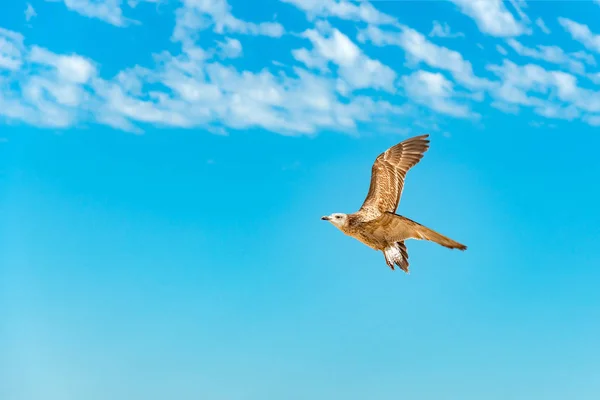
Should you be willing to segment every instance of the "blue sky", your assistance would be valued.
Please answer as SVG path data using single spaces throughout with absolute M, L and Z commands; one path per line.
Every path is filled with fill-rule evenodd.
M 158 1 L 6 1 L 0 14 L 0 348 L 0 398 L 8 400 L 297 399 L 595 399 L 600 391 L 600 324 L 599 176 L 600 74 L 600 5 L 593 2 L 486 1 L 366 2 L 294 0 L 253 2 L 216 0 Z M 326 213 L 356 211 L 367 193 L 371 164 L 379 153 L 408 136 L 430 132 L 432 144 L 423 161 L 409 173 L 398 212 L 470 246 L 464 254 L 426 242 L 408 241 L 411 275 L 389 270 L 382 256 L 318 219 Z

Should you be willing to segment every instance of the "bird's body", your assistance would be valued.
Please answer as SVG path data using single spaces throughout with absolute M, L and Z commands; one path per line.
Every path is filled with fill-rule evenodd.
M 368 195 L 359 211 L 352 214 L 335 213 L 321 219 L 329 221 L 344 233 L 360 241 L 366 245 L 376 250 L 383 251 L 388 266 L 393 269 L 396 264 L 404 271 L 408 273 L 408 255 L 404 241 L 408 239 L 423 239 L 432 241 L 448 248 L 466 250 L 465 246 L 420 224 L 400 215 L 395 214 L 402 192 L 406 172 L 420 161 L 424 153 L 429 147 L 428 134 L 408 139 L 392 147 L 378 156 L 372 168 L 371 182 Z

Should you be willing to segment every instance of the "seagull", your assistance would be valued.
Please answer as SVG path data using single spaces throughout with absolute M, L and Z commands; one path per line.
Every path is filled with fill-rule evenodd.
M 429 134 L 410 138 L 391 147 L 377 157 L 372 167 L 370 186 L 367 196 L 359 211 L 352 214 L 336 213 L 320 218 L 331 223 L 345 234 L 354 238 L 375 250 L 383 252 L 387 265 L 394 271 L 394 264 L 401 268 L 405 273 L 409 272 L 408 252 L 405 243 L 407 239 L 428 240 L 434 242 L 451 249 L 467 250 L 466 246 L 416 222 L 395 213 L 402 193 L 405 179 L 407 172 L 419 162 L 429 147 Z

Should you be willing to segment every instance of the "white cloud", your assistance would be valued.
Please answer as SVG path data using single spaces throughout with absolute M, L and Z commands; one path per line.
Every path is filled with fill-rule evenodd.
M 70 10 L 88 18 L 97 19 L 119 27 L 123 27 L 133 23 L 137 24 L 139 21 L 128 18 L 124 15 L 123 6 L 124 0 L 45 0 L 48 2 L 59 2 L 64 3 L 66 7 Z M 132 8 L 136 7 L 140 3 L 158 3 L 163 0 L 128 0 L 127 5 Z
M 124 18 L 121 6 L 121 0 L 62 0 L 67 8 L 84 16 L 91 18 L 96 18 L 116 26 L 125 26 L 128 20 Z
M 437 21 L 433 21 L 433 27 L 429 35 L 430 37 L 453 38 L 460 37 L 464 37 L 464 34 L 460 32 L 456 33 L 452 33 L 450 26 L 446 23 L 441 24 Z
M 169 1 L 167 0 L 127 0 L 127 3 L 129 7 L 134 8 L 139 4 L 144 2 L 149 3 L 157 3 L 155 4 L 165 3 Z
M 92 63 L 80 56 L 74 55 L 58 55 L 39 47 L 34 46 L 30 49 L 24 49 L 19 65 L 21 72 L 29 72 L 7 75 L 0 82 L 0 115 L 13 120 L 20 120 L 33 125 L 62 128 L 74 125 L 90 103 L 90 81 L 96 74 L 96 70 Z
M 573 105 L 561 106 L 554 104 L 547 104 L 534 110 L 538 115 L 548 118 L 557 119 L 572 120 L 580 117 L 581 113 L 579 109 Z
M 592 51 L 600 53 L 600 35 L 593 34 L 587 25 L 581 24 L 574 21 L 566 18 L 561 17 L 557 19 L 561 25 L 571 36 L 575 40 L 583 44 L 587 48 Z
M 490 105 L 490 106 L 499 110 L 507 114 L 512 114 L 517 115 L 519 112 L 519 107 L 513 104 L 510 104 L 505 102 L 501 100 L 494 100 Z
M 585 116 L 584 116 L 583 120 L 590 125 L 595 127 L 600 126 L 600 115 L 587 115 Z
M 593 55 L 590 54 L 584 51 L 579 51 L 568 54 L 573 58 L 581 60 L 590 65 L 594 66 L 596 65 L 596 61 Z
M 556 125 L 551 123 L 550 124 L 544 121 L 531 121 L 529 125 L 536 128 L 549 128 L 551 129 L 556 128 Z
M 368 57 L 346 36 L 338 30 L 321 24 L 319 28 L 308 30 L 301 35 L 313 43 L 313 50 L 299 49 L 293 51 L 293 56 L 310 68 L 318 68 L 323 71 L 327 69 L 327 64 L 331 62 L 338 66 L 338 74 L 347 84 L 356 89 L 367 88 L 383 89 L 392 92 L 396 91 L 394 85 L 396 78 L 396 74 L 392 69 L 378 61 Z
M 21 67 L 24 48 L 23 41 L 24 40 L 23 36 L 19 33 L 0 28 L 0 73 L 2 69 L 13 70 L 17 70 Z
M 28 23 L 33 17 L 37 16 L 37 14 L 35 10 L 31 4 L 29 3 L 27 3 L 26 8 L 24 12 L 25 18 Z
M 255 35 L 262 35 L 270 37 L 281 37 L 284 33 L 284 29 L 282 25 L 276 22 L 268 22 L 256 23 L 244 21 L 235 17 L 232 13 L 231 7 L 226 0 L 183 0 L 183 6 L 176 11 L 176 25 L 173 34 L 173 39 L 179 41 L 189 43 L 195 40 L 197 32 L 207 29 L 210 27 L 217 33 L 221 34 L 232 33 Z
M 595 60 L 591 56 L 587 57 L 579 53 L 575 55 L 565 53 L 560 47 L 554 46 L 547 46 L 539 45 L 534 48 L 530 48 L 523 45 L 515 39 L 507 39 L 507 44 L 519 55 L 541 60 L 562 66 L 575 73 L 582 74 L 585 72 L 585 65 L 577 59 L 582 59 L 591 64 L 595 64 Z
M 528 30 L 522 23 L 518 22 L 510 12 L 506 8 L 502 0 L 450 0 L 459 7 L 462 12 L 475 20 L 478 27 L 483 33 L 498 37 L 506 37 L 517 36 L 528 32 Z
M 184 128 L 201 127 L 211 131 L 223 133 L 227 129 L 244 129 L 256 127 L 284 134 L 313 134 L 325 128 L 351 132 L 361 123 L 387 125 L 406 117 L 407 108 L 361 96 L 346 98 L 338 93 L 339 81 L 334 77 L 319 76 L 301 68 L 293 68 L 293 73 L 273 73 L 266 69 L 256 72 L 240 70 L 214 60 L 214 52 L 188 46 L 179 54 L 162 53 L 156 56 L 157 64 L 152 68 L 136 67 L 124 70 L 111 79 L 101 78 L 96 62 L 75 54 L 58 54 L 37 46 L 22 47 L 22 37 L 14 32 L 2 31 L 2 37 L 12 39 L 19 51 L 11 56 L 11 73 L 0 75 L 0 115 L 7 119 L 44 127 L 63 128 L 88 123 L 98 123 L 137 133 L 146 125 L 180 127 Z M 350 54 L 338 53 L 333 60 L 340 63 L 340 69 L 358 61 Z M 353 84 L 360 86 L 364 82 L 352 77 Z M 368 78 L 367 83 L 374 83 L 373 78 Z
M 540 98 L 530 96 L 527 92 L 531 91 L 548 95 L 550 88 L 555 86 L 556 80 L 553 74 L 536 65 L 528 64 L 522 67 L 508 60 L 504 60 L 503 64 L 499 66 L 493 65 L 487 68 L 501 78 L 501 84 L 493 93 L 496 99 L 504 103 L 525 106 L 540 106 L 544 104 L 544 100 Z
M 424 63 L 434 68 L 445 70 L 450 72 L 457 81 L 465 86 L 474 90 L 481 89 L 489 86 L 490 82 L 474 75 L 471 63 L 465 60 L 460 53 L 435 44 L 429 41 L 425 36 L 411 28 L 406 26 L 402 26 L 400 31 L 384 31 L 375 26 L 370 26 L 366 29 L 359 32 L 359 40 L 364 41 L 369 40 L 377 46 L 392 45 L 401 47 L 405 51 L 409 63 L 414 64 Z
M 280 0 L 293 5 L 305 12 L 311 21 L 319 17 L 335 17 L 346 20 L 361 21 L 374 25 L 393 24 L 397 22 L 396 18 L 381 12 L 376 9 L 367 1 L 363 1 L 356 3 L 345 0 Z
M 525 0 L 509 0 L 510 3 L 517 13 L 523 22 L 529 23 L 531 21 L 530 20 L 523 10 L 523 8 L 527 8 L 528 6 Z
M 400 114 L 404 111 L 385 102 L 377 102 L 365 97 L 356 97 L 350 101 L 343 101 L 337 96 L 334 80 L 318 76 L 299 68 L 294 69 L 295 77 L 283 74 L 275 75 L 266 70 L 256 73 L 245 71 L 241 72 L 216 62 L 205 61 L 201 70 L 192 74 L 188 68 L 187 53 L 174 57 L 166 58 L 153 79 L 159 81 L 170 90 L 161 91 L 164 97 L 158 97 L 153 107 L 160 107 L 171 111 L 180 110 L 186 125 L 203 125 L 215 123 L 239 130 L 250 127 L 260 127 L 276 132 L 292 134 L 304 133 L 309 134 L 325 128 L 354 129 L 357 122 L 366 122 L 379 115 L 389 115 Z M 135 115 L 129 115 L 136 120 L 140 118 Z M 116 111 L 120 108 L 117 103 Z
M 596 72 L 594 73 L 588 74 L 588 78 L 593 82 L 596 84 L 600 84 L 600 72 Z
M 549 28 L 546 25 L 541 17 L 538 17 L 535 21 L 536 25 L 539 27 L 542 32 L 546 34 L 550 34 L 551 32 Z
M 504 38 L 502 45 L 491 42 L 500 54 L 507 56 L 504 43 L 521 56 L 555 64 L 563 70 L 549 70 L 534 64 L 519 65 L 506 59 L 502 65 L 487 65 L 489 78 L 476 75 L 472 64 L 457 51 L 435 44 L 422 34 L 374 8 L 369 2 L 352 2 L 348 0 L 281 0 L 303 10 L 315 25 L 299 34 L 288 35 L 273 45 L 286 46 L 288 41 L 305 41 L 294 49 L 282 48 L 294 58 L 292 66 L 269 59 L 264 60 L 265 69 L 254 66 L 252 71 L 230 65 L 244 65 L 234 58 L 243 57 L 247 38 L 240 35 L 260 35 L 278 39 L 285 34 L 283 26 L 275 21 L 251 22 L 239 19 L 227 0 L 178 0 L 172 37 L 174 50 L 155 55 L 155 64 L 124 69 L 112 77 L 101 76 L 100 64 L 78 54 L 59 54 L 38 46 L 25 46 L 23 35 L 0 28 L 0 114 L 3 118 L 41 126 L 62 128 L 88 123 L 104 124 L 127 131 L 139 132 L 148 125 L 188 128 L 197 127 L 222 134 L 231 129 L 260 128 L 288 135 L 310 134 L 329 129 L 352 131 L 360 124 L 389 126 L 406 119 L 413 103 L 447 116 L 458 118 L 479 118 L 469 105 L 491 98 L 491 106 L 507 113 L 518 113 L 521 108 L 528 108 L 541 117 L 552 119 L 580 119 L 588 123 L 600 121 L 600 92 L 581 86 L 575 73 L 600 83 L 600 73 L 586 73 L 587 65 L 595 65 L 595 58 L 584 51 L 568 53 L 556 46 L 534 45 L 526 46 L 513 37 L 530 32 L 525 0 L 509 0 L 511 12 L 501 0 L 451 0 L 476 22 L 483 33 Z M 358 42 L 403 49 L 398 54 L 405 57 L 405 66 L 416 70 L 399 78 L 394 69 L 371 57 L 368 48 L 361 48 L 346 35 L 320 18 L 336 18 L 360 23 Z M 132 22 L 124 16 L 123 7 L 136 7 L 137 0 L 60 0 L 71 9 L 89 17 L 98 18 L 117 26 Z M 593 34 L 587 26 L 561 17 L 559 21 L 575 40 L 600 53 L 600 36 Z M 429 36 L 447 38 L 465 35 L 452 32 L 448 24 L 435 21 Z M 381 91 L 377 95 L 390 97 L 395 104 L 358 94 L 369 93 L 374 89 Z M 213 44 L 212 48 L 200 48 L 196 40 L 205 34 Z M 550 32 L 540 17 L 534 22 L 542 32 Z M 395 95 L 398 89 L 406 96 Z
M 570 120 L 581 117 L 583 121 L 587 122 L 586 113 L 600 113 L 600 93 L 580 86 L 575 76 L 561 71 L 549 71 L 539 66 L 531 64 L 520 66 L 505 60 L 502 65 L 492 65 L 487 68 L 501 78 L 501 85 L 492 91 L 492 95 L 497 102 L 513 106 L 520 106 L 531 107 L 536 114 L 549 118 Z
M 30 51 L 29 56 L 29 60 L 34 63 L 49 66 L 55 69 L 61 80 L 82 84 L 88 82 L 96 73 L 96 69 L 93 63 L 81 56 L 77 55 L 58 55 L 37 46 L 33 46 Z
M 242 46 L 240 41 L 236 39 L 227 37 L 224 42 L 219 42 L 218 44 L 220 51 L 221 56 L 225 58 L 237 58 L 241 56 L 243 51 Z
M 433 73 L 420 70 L 402 78 L 404 88 L 408 97 L 416 102 L 432 109 L 440 113 L 462 118 L 478 116 L 469 110 L 468 106 L 460 104 L 452 98 L 456 96 L 454 92 L 453 84 L 440 73 Z

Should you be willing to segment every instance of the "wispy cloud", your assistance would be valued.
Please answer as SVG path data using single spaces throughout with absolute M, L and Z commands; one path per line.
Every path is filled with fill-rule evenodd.
M 28 48 L 23 47 L 21 38 L 16 34 L 5 31 L 2 36 L 15 38 L 20 50 L 12 54 L 11 68 L 15 71 L 24 68 L 37 73 L 11 75 L 5 76 L 5 80 L 0 80 L 0 114 L 10 119 L 20 120 L 37 126 L 67 127 L 74 124 L 82 112 L 81 106 L 86 106 L 89 102 L 89 92 L 91 79 L 96 75 L 96 68 L 90 61 L 83 57 L 76 55 L 57 55 L 45 49 L 35 46 Z
M 593 82 L 596 84 L 600 84 L 600 72 L 596 72 L 588 75 L 588 78 Z
M 437 45 L 428 40 L 425 36 L 413 29 L 402 25 L 400 31 L 385 31 L 377 27 L 371 26 L 359 32 L 359 40 L 363 42 L 369 41 L 378 46 L 397 46 L 403 49 L 406 53 L 409 63 L 416 65 L 424 63 L 431 67 L 449 71 L 457 81 L 466 86 L 473 89 L 480 89 L 489 85 L 487 80 L 474 75 L 471 63 L 465 60 L 461 54 L 442 46 Z
M 415 72 L 408 76 L 403 77 L 403 84 L 407 94 L 413 101 L 426 106 L 440 113 L 462 118 L 471 117 L 477 117 L 477 114 L 471 112 L 468 106 L 459 103 L 454 99 L 456 97 L 452 83 L 440 73 L 433 73 L 421 70 Z
M 337 29 L 331 27 L 327 24 L 319 24 L 317 29 L 309 29 L 301 35 L 310 40 L 313 46 L 313 50 L 299 49 L 292 51 L 295 58 L 310 68 L 317 68 L 323 71 L 327 69 L 329 63 L 333 63 L 338 68 L 337 73 L 342 80 L 353 89 L 368 88 L 383 89 L 391 92 L 395 92 L 396 73 L 389 67 L 376 60 L 371 59 L 362 52 L 357 45 Z
M 529 17 L 527 15 L 523 10 L 523 8 L 527 8 L 528 6 L 526 1 L 524 0 L 509 0 L 509 2 L 521 20 L 525 23 L 529 23 L 530 21 Z
M 550 34 L 551 32 L 549 28 L 547 27 L 545 23 L 541 17 L 538 17 L 535 21 L 536 25 L 539 27 L 542 32 L 546 34 Z
M 242 56 L 243 49 L 242 48 L 241 42 L 237 39 L 227 37 L 224 41 L 218 42 L 218 46 L 220 51 L 220 55 L 225 58 L 237 58 Z
M 37 16 L 37 14 L 35 10 L 31 4 L 29 3 L 27 3 L 26 8 L 24 12 L 25 18 L 28 23 L 33 17 Z
M 515 39 L 511 39 L 507 40 L 507 44 L 519 55 L 545 61 L 551 63 L 560 65 L 575 73 L 581 74 L 585 73 L 585 64 L 577 59 L 583 59 L 590 64 L 595 64 L 593 57 L 582 57 L 581 54 L 573 55 L 565 53 L 559 46 L 547 46 L 539 45 L 534 48 L 530 48 L 523 45 Z
M 292 75 L 280 73 L 276 75 L 266 70 L 255 72 L 239 70 L 216 61 L 210 53 L 198 47 L 187 48 L 179 55 L 163 53 L 154 69 L 136 67 L 122 71 L 113 79 L 102 79 L 94 62 L 78 55 L 60 55 L 34 45 L 12 55 L 11 68 L 39 72 L 26 75 L 15 75 L 1 87 L 0 112 L 4 117 L 40 126 L 65 127 L 84 122 L 94 122 L 133 132 L 139 131 L 146 123 L 160 126 L 244 129 L 251 127 L 258 127 L 285 134 L 312 134 L 321 129 L 352 130 L 360 123 L 367 123 L 382 117 L 389 121 L 404 114 L 405 108 L 364 96 L 342 97 L 338 92 L 336 79 L 317 75 L 301 68 L 295 68 Z M 3 36 L 13 39 L 18 50 L 23 38 L 8 30 Z M 356 60 L 340 54 L 335 61 L 351 67 Z M 359 86 L 364 82 L 352 77 L 349 81 Z
M 340 18 L 345 20 L 360 21 L 376 25 L 393 24 L 397 24 L 397 19 L 394 17 L 381 12 L 372 5 L 368 1 L 354 2 L 346 0 L 323 0 L 319 1 L 311 0 L 280 0 L 293 5 L 305 12 L 307 16 L 311 21 L 317 18 L 330 17 Z
M 17 70 L 21 68 L 23 53 L 24 51 L 23 36 L 19 33 L 0 28 L 0 70 L 4 69 L 7 70 Z
M 58 2 L 63 3 L 70 10 L 88 18 L 100 20 L 118 27 L 124 27 L 132 23 L 136 24 L 140 22 L 124 16 L 123 8 L 124 0 L 45 0 L 51 2 Z M 125 3 L 130 7 L 134 8 L 140 3 L 157 3 L 163 0 L 130 0 Z
M 575 40 L 579 42 L 589 49 L 595 52 L 600 53 L 600 35 L 594 34 L 587 25 L 576 22 L 568 18 L 560 17 L 558 20 L 560 24 L 571 36 Z
M 464 37 L 464 34 L 460 32 L 454 33 L 448 24 L 444 22 L 443 24 L 437 21 L 433 21 L 433 26 L 431 31 L 428 36 L 432 37 L 451 38 Z
M 236 17 L 232 14 L 232 8 L 226 0 L 186 0 L 183 4 L 176 12 L 176 23 L 173 35 L 173 40 L 184 42 L 193 42 L 196 38 L 198 32 L 211 28 L 217 33 L 222 34 L 230 34 L 232 33 L 254 35 L 261 35 L 271 37 L 281 37 L 284 33 L 284 28 L 279 22 L 265 22 L 257 23 L 244 21 Z
M 448 47 L 435 44 L 443 38 L 457 38 L 465 34 L 453 31 L 447 23 L 435 21 L 428 35 L 377 9 L 376 4 L 343 0 L 283 0 L 283 7 L 294 12 L 292 6 L 306 15 L 301 31 L 287 30 L 276 18 L 243 20 L 243 8 L 232 7 L 227 0 L 182 0 L 174 4 L 174 23 L 169 50 L 154 54 L 154 62 L 126 67 L 110 77 L 102 73 L 102 60 L 93 60 L 80 54 L 54 52 L 49 48 L 27 44 L 22 34 L 0 28 L 0 114 L 3 118 L 44 127 L 63 128 L 93 123 L 133 132 L 141 132 L 149 126 L 189 128 L 199 127 L 220 135 L 235 129 L 260 128 L 287 135 L 314 134 L 322 130 L 354 131 L 362 124 L 387 127 L 414 120 L 416 112 L 439 117 L 442 121 L 480 117 L 482 107 L 492 107 L 502 113 L 517 114 L 526 107 L 546 119 L 580 120 L 591 124 L 600 120 L 600 97 L 591 85 L 600 81 L 595 58 L 586 51 L 566 51 L 567 46 L 535 43 L 541 37 L 548 41 L 552 36 L 544 21 L 530 12 L 524 0 L 451 0 L 460 11 L 472 19 L 486 37 L 476 37 L 468 41 L 447 41 Z M 121 27 L 131 22 L 124 13 L 139 3 L 160 3 L 156 0 L 59 0 L 74 12 Z M 600 37 L 583 24 L 562 17 L 557 20 L 573 39 L 594 52 L 600 52 Z M 256 43 L 270 41 L 280 50 L 276 59 L 253 59 L 249 65 L 244 62 Z M 482 49 L 474 65 L 461 50 L 476 43 Z M 489 52 L 503 63 L 494 64 L 481 58 Z M 345 21 L 358 26 L 356 38 L 352 33 Z M 377 59 L 383 53 L 393 54 L 393 58 Z M 33 8 L 27 7 L 26 16 L 35 16 Z
M 86 17 L 98 19 L 116 26 L 125 26 L 128 21 L 123 15 L 121 7 L 121 0 L 105 0 L 100 2 L 91 0 L 62 0 L 66 7 L 72 11 L 76 12 Z
M 501 79 L 501 85 L 493 91 L 494 97 L 500 102 L 517 106 L 531 107 L 536 114 L 549 118 L 570 120 L 583 116 L 585 121 L 586 113 L 600 113 L 600 94 L 593 90 L 581 87 L 576 77 L 570 74 L 560 71 L 549 71 L 539 66 L 531 64 L 521 66 L 506 60 L 502 65 L 492 65 L 487 67 Z
M 528 28 L 520 22 L 519 23 L 505 6 L 503 0 L 450 0 L 459 7 L 462 12 L 472 18 L 482 32 L 493 36 L 502 37 L 508 37 L 517 36 L 528 32 Z

